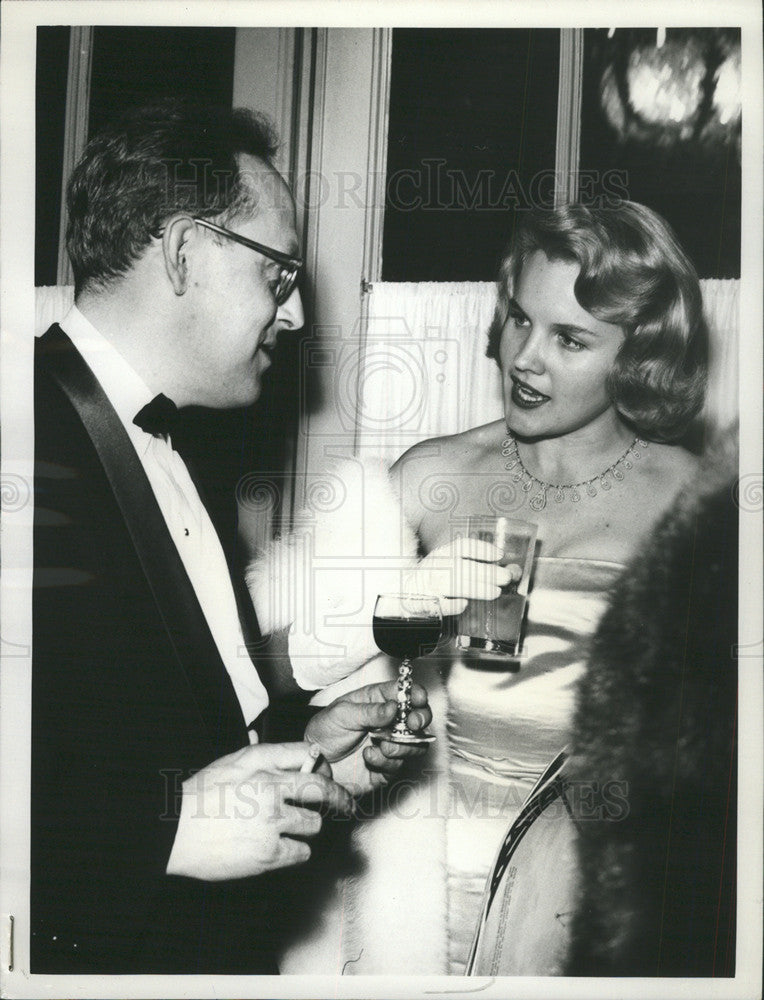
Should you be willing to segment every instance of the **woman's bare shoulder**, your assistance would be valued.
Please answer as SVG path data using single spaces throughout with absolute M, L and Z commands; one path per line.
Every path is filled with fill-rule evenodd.
M 700 468 L 700 459 L 681 446 L 654 442 L 649 444 L 647 467 L 650 473 L 651 487 L 659 493 L 673 497 L 687 483 L 695 478 Z
M 496 439 L 501 436 L 504 421 L 495 421 L 453 435 L 431 438 L 418 442 L 401 455 L 393 465 L 393 469 L 408 468 L 414 470 L 423 463 L 430 464 L 437 463 L 441 469 L 444 464 L 461 463 L 472 464 L 482 451 L 487 451 L 495 446 Z
M 459 475 L 479 469 L 483 463 L 498 454 L 501 441 L 506 434 L 503 419 L 472 428 L 457 434 L 428 439 L 414 445 L 401 455 L 391 468 L 391 476 L 403 499 L 410 522 L 417 523 L 421 514 L 419 496 L 421 484 L 431 475 Z

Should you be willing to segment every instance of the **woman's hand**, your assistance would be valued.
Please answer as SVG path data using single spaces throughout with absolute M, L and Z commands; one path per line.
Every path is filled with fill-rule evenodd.
M 458 615 L 464 611 L 468 600 L 493 600 L 499 596 L 503 587 L 521 578 L 521 568 L 515 564 L 500 566 L 499 561 L 503 556 L 503 551 L 491 543 L 468 537 L 463 537 L 432 551 L 404 576 L 403 585 L 404 593 L 431 595 L 439 598 L 443 616 Z

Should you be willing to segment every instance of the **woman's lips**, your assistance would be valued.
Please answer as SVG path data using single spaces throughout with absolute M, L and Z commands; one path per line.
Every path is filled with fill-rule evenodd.
M 550 399 L 550 397 L 533 389 L 532 387 L 511 375 L 512 385 L 511 396 L 513 404 L 524 409 L 532 409 L 541 406 Z

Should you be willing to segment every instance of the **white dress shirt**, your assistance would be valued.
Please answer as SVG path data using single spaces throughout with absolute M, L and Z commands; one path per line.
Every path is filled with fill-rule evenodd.
M 246 649 L 233 588 L 225 556 L 218 536 L 182 458 L 172 447 L 167 436 L 155 436 L 144 431 L 133 423 L 133 418 L 155 395 L 113 345 L 73 306 L 60 325 L 93 372 L 121 421 L 136 451 L 195 592 L 240 704 L 245 721 L 249 726 L 268 705 L 268 696 Z M 250 741 L 258 741 L 254 731 L 250 730 Z

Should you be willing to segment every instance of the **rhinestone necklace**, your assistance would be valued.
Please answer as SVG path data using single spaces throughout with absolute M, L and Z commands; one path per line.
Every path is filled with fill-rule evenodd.
M 649 443 L 636 437 L 628 449 L 617 461 L 602 472 L 587 480 L 575 483 L 553 484 L 542 481 L 527 471 L 520 457 L 517 442 L 512 436 L 507 436 L 502 443 L 502 455 L 509 458 L 504 467 L 512 473 L 512 482 L 521 484 L 520 488 L 525 495 L 535 491 L 533 496 L 529 500 L 529 506 L 535 511 L 541 511 L 546 508 L 548 491 L 552 491 L 555 502 L 562 503 L 566 498 L 566 490 L 571 502 L 579 502 L 584 493 L 590 497 L 596 497 L 598 487 L 605 492 L 609 491 L 615 482 L 624 480 L 624 470 L 629 471 L 633 466 L 633 460 L 639 460 L 642 456 L 640 449 L 647 448 Z

